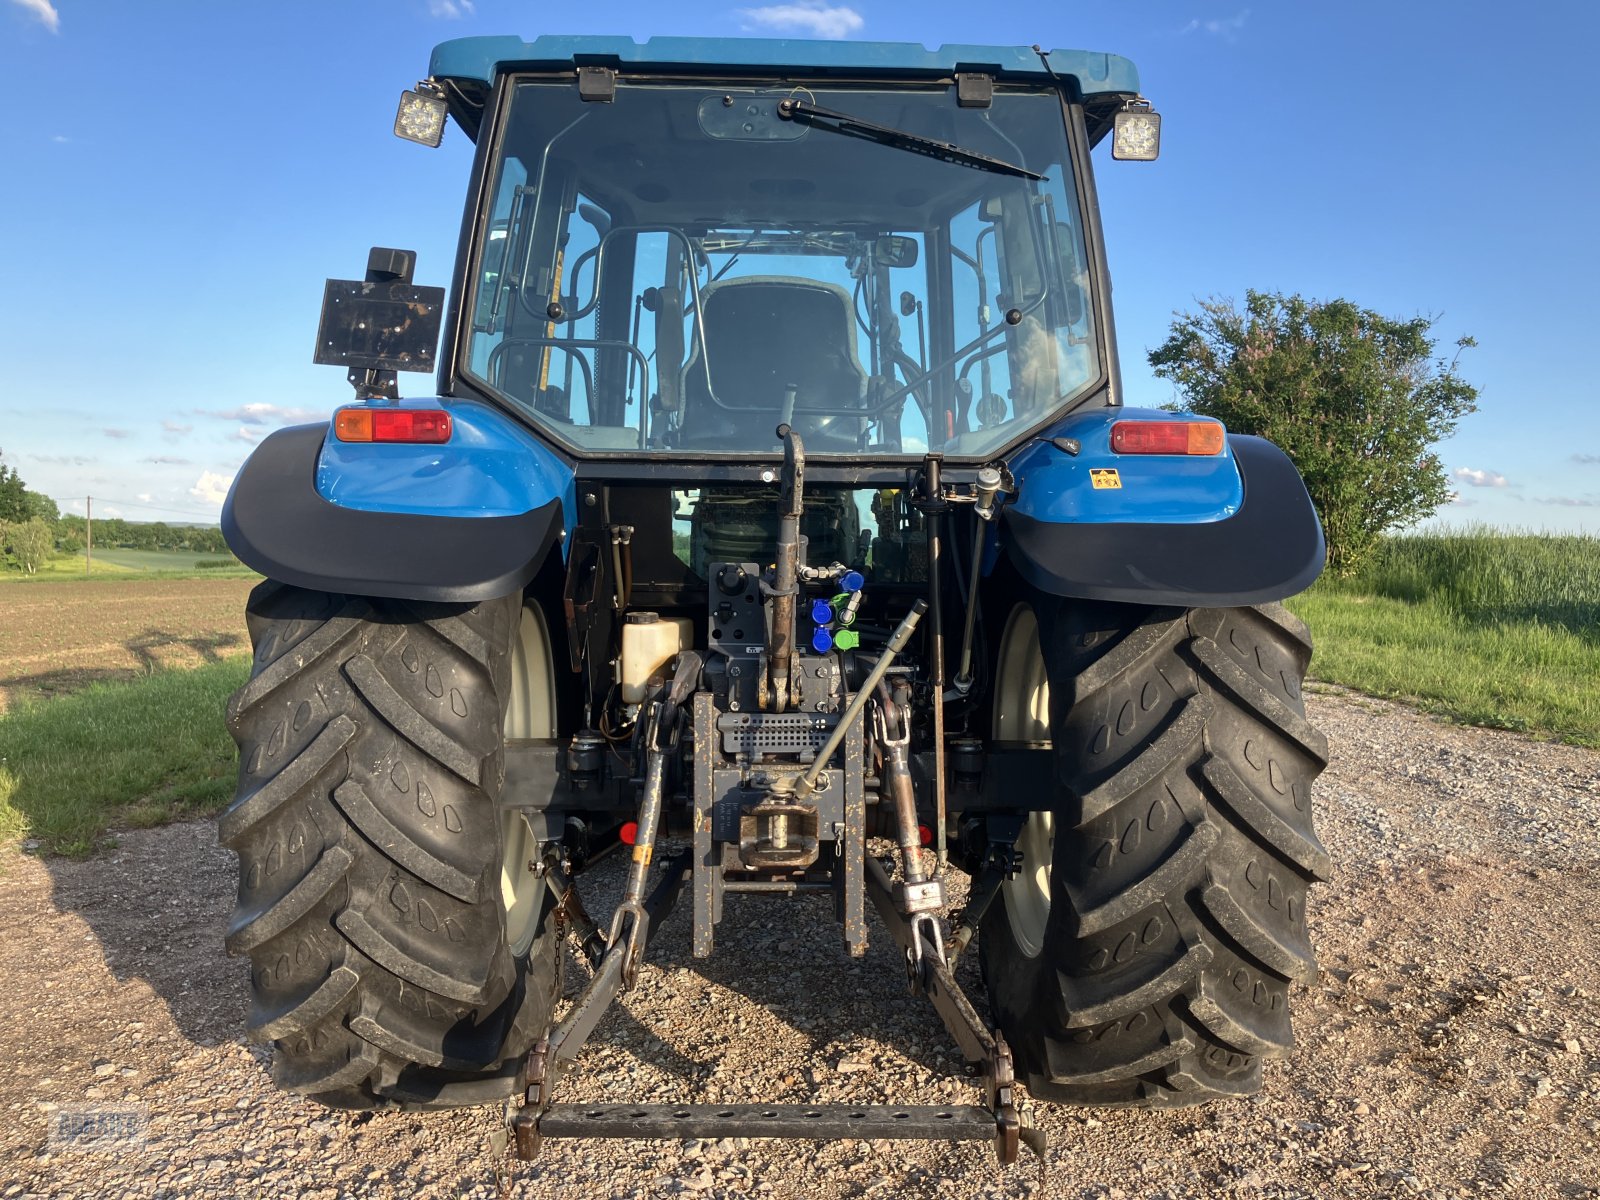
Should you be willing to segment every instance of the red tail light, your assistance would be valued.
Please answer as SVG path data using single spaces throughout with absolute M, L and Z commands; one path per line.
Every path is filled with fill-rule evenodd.
M 1216 455 L 1222 453 L 1225 437 L 1223 425 L 1213 421 L 1120 421 L 1113 424 L 1111 434 L 1112 451 L 1125 454 Z
M 637 839 L 638 827 L 637 822 L 629 821 L 620 826 L 619 839 L 626 845 L 635 845 Z
M 339 410 L 335 415 L 335 436 L 343 442 L 380 442 L 437 444 L 449 442 L 453 425 L 449 413 L 441 409 L 420 409 L 352 407 Z

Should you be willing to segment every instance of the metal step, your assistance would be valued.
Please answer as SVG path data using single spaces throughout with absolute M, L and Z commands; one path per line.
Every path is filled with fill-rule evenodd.
M 545 1137 L 582 1138 L 748 1138 L 994 1140 L 997 1126 L 994 1114 L 982 1106 L 782 1105 L 653 1105 L 563 1103 L 553 1105 L 538 1118 L 539 1133 Z

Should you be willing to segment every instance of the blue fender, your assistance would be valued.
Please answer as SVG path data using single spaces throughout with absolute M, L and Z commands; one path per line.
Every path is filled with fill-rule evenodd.
M 345 443 L 331 437 L 329 425 L 304 425 L 281 430 L 264 440 L 242 467 L 223 506 L 222 529 L 231 548 L 243 562 L 272 579 L 323 591 L 430 601 L 478 601 L 521 589 L 533 576 L 557 542 L 564 545 L 577 516 L 572 467 L 532 433 L 486 404 L 469 400 L 429 399 L 399 401 L 401 407 L 447 408 L 452 418 L 451 438 L 445 444 Z
M 1005 508 L 986 566 L 992 569 L 1003 552 L 1026 581 L 1049 594 L 1104 601 L 1190 607 L 1236 606 L 1278 600 L 1303 590 L 1320 574 L 1327 554 L 1321 525 L 1302 480 L 1286 454 L 1262 438 L 1229 434 L 1222 454 L 1205 456 L 1120 454 L 1110 448 L 1111 425 L 1119 421 L 1199 419 L 1160 410 L 1108 408 L 1074 414 L 1019 451 L 1008 464 L 1017 485 L 1015 500 Z

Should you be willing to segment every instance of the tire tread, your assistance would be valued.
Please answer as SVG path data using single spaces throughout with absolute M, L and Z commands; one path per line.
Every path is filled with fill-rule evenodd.
M 499 864 L 496 799 L 503 770 L 500 726 L 519 596 L 473 605 L 420 605 L 324 595 L 268 580 L 253 592 L 246 613 L 257 655 L 252 677 L 228 703 L 228 722 L 241 751 L 237 798 L 218 820 L 219 839 L 240 855 L 240 891 L 225 945 L 252 960 L 249 1037 L 275 1043 L 273 1078 L 281 1087 L 342 1109 L 440 1109 L 507 1096 L 516 1086 L 515 1065 L 547 1025 L 555 1002 L 557 946 L 549 916 L 525 959 L 514 961 L 504 939 L 500 892 L 484 884 Z
M 1036 616 L 1051 689 L 1051 729 L 1063 791 L 1057 811 L 1051 909 L 1042 953 L 1031 960 L 1013 940 L 1002 900 L 985 917 L 979 949 L 997 1018 L 1017 1058 L 1018 1073 L 1039 1098 L 1075 1104 L 1172 1107 L 1258 1090 L 1263 1059 L 1283 1057 L 1293 1045 L 1286 1000 L 1290 984 L 1315 978 L 1315 957 L 1303 923 L 1305 889 L 1331 873 L 1331 859 L 1312 828 L 1308 787 L 1327 762 L 1327 740 L 1305 717 L 1301 685 L 1312 647 L 1307 627 L 1279 605 L 1183 612 L 1066 600 L 1030 592 L 1021 587 Z

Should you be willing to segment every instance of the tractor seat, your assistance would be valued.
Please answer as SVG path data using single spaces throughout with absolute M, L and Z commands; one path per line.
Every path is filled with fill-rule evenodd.
M 854 313 L 850 295 L 843 286 L 801 278 L 777 276 L 754 276 L 710 283 L 700 291 L 706 347 L 697 342 L 682 375 L 683 416 L 677 444 L 687 450 L 747 452 L 779 445 L 774 432 L 781 418 L 787 387 L 797 388 L 793 424 L 809 450 L 833 454 L 857 451 L 866 418 L 814 410 L 861 408 L 868 378 L 857 356 Z M 709 357 L 711 388 L 707 386 L 705 363 Z

